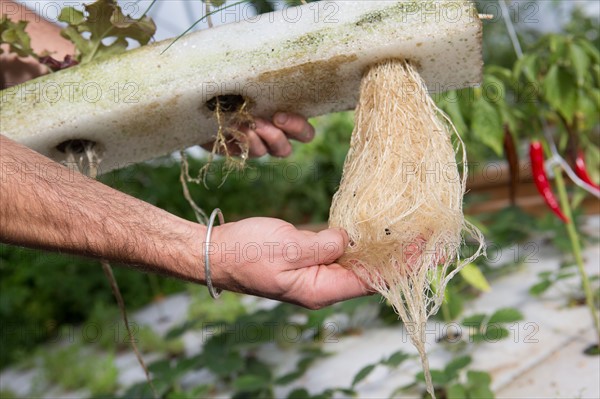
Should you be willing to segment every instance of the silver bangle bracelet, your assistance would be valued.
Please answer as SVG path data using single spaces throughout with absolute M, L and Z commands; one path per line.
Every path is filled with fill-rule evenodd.
M 206 237 L 204 251 L 205 271 L 205 275 L 206 285 L 210 294 L 212 298 L 216 299 L 221 295 L 222 290 L 214 288 L 212 284 L 209 255 L 211 242 L 211 236 L 215 218 L 218 214 L 220 224 L 224 224 L 224 218 L 222 213 L 219 208 L 215 208 L 212 213 L 209 220 L 207 227 Z

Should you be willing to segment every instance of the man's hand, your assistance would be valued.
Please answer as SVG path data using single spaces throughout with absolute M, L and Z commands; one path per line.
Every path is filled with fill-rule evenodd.
M 337 302 L 370 293 L 366 285 L 352 272 L 333 262 L 343 254 L 348 242 L 348 237 L 345 231 L 338 229 L 328 229 L 317 233 L 298 230 L 292 225 L 281 220 L 269 218 L 252 218 L 214 227 L 209 251 L 211 272 L 214 286 L 228 290 L 256 295 L 296 304 L 312 309 L 318 309 Z
M 255 123 L 252 128 L 245 126 L 239 128 L 246 136 L 248 141 L 250 157 L 261 157 L 267 154 L 277 157 L 286 157 L 290 155 L 292 150 L 290 139 L 305 143 L 310 142 L 314 137 L 315 133 L 314 129 L 308 122 L 306 118 L 298 114 L 286 112 L 278 112 L 273 116 L 272 121 L 261 118 L 255 118 Z M 230 155 L 239 155 L 240 149 L 236 143 L 233 142 L 228 144 L 228 151 Z M 213 147 L 214 142 L 202 145 L 205 150 L 211 151 Z
M 313 138 L 315 133 L 313 128 L 303 116 L 297 114 L 279 112 L 274 115 L 272 122 L 259 118 L 255 119 L 255 129 L 246 128 L 245 131 L 249 141 L 249 155 L 252 157 L 260 157 L 268 153 L 273 156 L 280 157 L 288 157 L 291 153 L 292 147 L 288 139 L 293 139 L 305 143 L 310 142 Z

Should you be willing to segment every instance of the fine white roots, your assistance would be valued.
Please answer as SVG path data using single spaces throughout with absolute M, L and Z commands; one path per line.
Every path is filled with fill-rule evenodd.
M 334 196 L 330 214 L 330 226 L 345 228 L 352 242 L 338 263 L 355 271 L 363 280 L 387 299 L 401 318 L 421 358 L 429 393 L 435 398 L 425 348 L 425 324 L 430 316 L 437 312 L 443 300 L 446 284 L 463 266 L 485 252 L 483 236 L 479 230 L 464 219 L 462 205 L 467 173 L 460 174 L 456 157 L 458 152 L 464 169 L 466 162 L 466 154 L 463 144 L 454 127 L 429 96 L 424 82 L 410 63 L 398 60 L 390 60 L 371 67 L 364 76 L 361 85 L 360 99 L 355 114 L 355 124 L 339 190 Z M 461 259 L 460 252 L 464 232 L 480 244 L 476 252 L 467 259 Z M 457 149 L 452 145 L 453 133 L 456 139 Z

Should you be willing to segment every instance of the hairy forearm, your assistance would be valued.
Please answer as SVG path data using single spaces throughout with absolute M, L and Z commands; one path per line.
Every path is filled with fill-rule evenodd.
M 0 241 L 23 246 L 57 250 L 118 262 L 191 281 L 204 282 L 201 244 L 204 237 L 205 227 L 179 218 L 149 204 L 134 198 L 70 170 L 35 152 L 0 135 Z

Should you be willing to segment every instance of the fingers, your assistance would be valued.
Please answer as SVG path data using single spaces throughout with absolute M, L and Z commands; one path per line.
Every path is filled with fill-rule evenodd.
M 323 243 L 323 251 L 320 252 L 316 260 L 316 264 L 330 264 L 342 256 L 348 244 L 349 240 L 346 230 L 334 228 L 321 231 L 316 235 L 320 243 Z
M 314 137 L 315 133 L 314 129 L 303 116 L 297 114 L 278 112 L 273 116 L 273 122 L 260 118 L 256 118 L 253 128 L 246 126 L 239 127 L 240 130 L 247 135 L 249 147 L 249 155 L 252 157 L 260 157 L 268 153 L 277 157 L 287 157 L 292 153 L 292 147 L 288 139 L 293 139 L 305 143 L 311 141 Z M 229 155 L 239 155 L 239 148 L 228 143 Z M 212 143 L 202 145 L 207 150 L 212 150 Z
M 297 114 L 278 112 L 273 116 L 273 123 L 267 121 L 261 118 L 256 118 L 255 122 L 256 128 L 252 131 L 267 145 L 269 154 L 279 157 L 285 157 L 291 154 L 292 148 L 289 139 L 294 139 L 301 142 L 308 142 L 313 139 L 315 133 L 314 129 L 303 116 Z M 253 149 L 251 141 L 251 154 Z
M 322 265 L 290 271 L 288 278 L 294 281 L 292 288 L 288 293 L 291 296 L 290 301 L 313 310 L 319 309 L 341 301 L 361 296 L 372 295 L 374 292 L 355 274 L 351 271 L 337 264 Z
M 303 116 L 296 114 L 279 112 L 274 115 L 273 120 L 274 125 L 285 133 L 287 137 L 304 143 L 309 142 L 313 139 L 315 133 L 314 129 Z
M 308 267 L 316 265 L 327 265 L 333 263 L 342 256 L 348 244 L 349 240 L 347 233 L 342 229 L 332 228 L 317 232 L 302 231 L 303 237 L 301 241 L 302 255 L 302 260 L 295 266 L 299 268 Z
M 255 131 L 249 130 L 248 129 L 247 134 L 249 149 L 249 156 L 258 158 L 266 155 L 269 150 L 267 146 Z
M 286 157 L 290 155 L 292 151 L 292 147 L 285 133 L 274 125 L 261 118 L 256 118 L 255 123 L 255 128 L 253 132 L 265 143 L 268 148 L 268 152 L 272 155 L 278 157 Z

